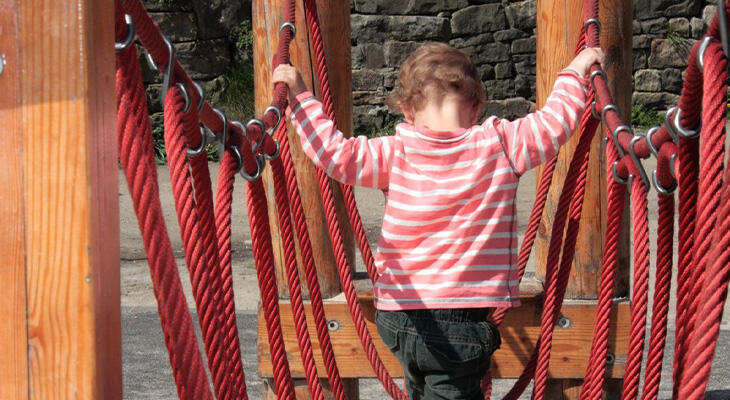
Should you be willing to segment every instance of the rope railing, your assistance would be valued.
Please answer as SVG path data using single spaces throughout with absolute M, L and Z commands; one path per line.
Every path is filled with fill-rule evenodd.
M 294 243 L 298 241 L 321 351 L 334 398 L 346 398 L 330 340 L 310 242 L 282 113 L 287 103 L 287 87 L 279 83 L 274 89 L 272 106 L 247 124 L 229 120 L 203 99 L 203 94 L 175 58 L 173 48 L 138 0 L 116 1 L 118 129 L 122 165 L 128 181 L 148 257 L 166 345 L 180 398 L 247 398 L 233 296 L 230 229 L 235 175 L 240 170 L 247 179 L 247 205 L 255 262 L 274 371 L 275 390 L 279 398 L 295 398 L 281 326 L 265 187 L 258 178 L 265 160 L 270 160 L 279 222 L 284 244 L 284 258 L 299 347 L 312 398 L 324 398 L 307 327 Z M 622 391 L 623 399 L 657 399 L 667 332 L 674 230 L 674 189 L 679 188 L 678 294 L 673 371 L 673 398 L 700 399 L 704 394 L 717 341 L 730 272 L 730 191 L 728 170 L 723 167 L 727 95 L 727 64 L 721 31 L 727 7 L 717 7 L 724 14 L 713 18 L 705 38 L 692 47 L 678 106 L 667 111 L 665 124 L 638 136 L 622 121 L 618 108 L 613 105 L 605 73 L 596 65 L 591 68 L 589 105 L 581 119 L 580 137 L 558 202 L 548 252 L 540 336 L 526 368 L 505 399 L 517 399 L 534 377 L 533 399 L 545 399 L 553 333 L 568 284 L 584 200 L 590 144 L 599 122 L 605 122 L 608 181 L 607 225 L 593 341 L 580 399 L 600 399 L 605 378 L 612 297 L 616 278 L 618 240 L 626 190 L 630 188 L 634 235 L 634 276 L 629 347 Z M 209 385 L 162 216 L 151 145 L 151 131 L 133 37 L 135 33 L 155 65 L 162 69 L 165 136 L 176 208 L 213 390 Z M 323 171 L 316 172 L 340 280 L 358 336 L 375 373 L 392 398 L 405 398 L 379 358 L 359 304 L 335 208 L 331 183 Z M 649 284 L 649 236 L 647 195 L 652 186 L 660 193 L 655 288 L 643 389 L 639 386 L 645 345 Z M 325 113 L 335 122 L 334 111 L 315 0 L 303 1 Z M 518 259 L 519 277 L 523 275 L 544 209 L 555 166 L 555 158 L 546 164 Z M 371 281 L 377 280 L 374 262 L 351 187 L 341 184 L 349 219 Z M 207 135 L 198 124 L 202 123 L 224 147 L 215 203 L 204 148 Z M 273 65 L 289 63 L 289 45 L 295 33 L 294 1 L 288 1 Z M 585 25 L 576 50 L 599 45 L 598 1 L 586 0 L 584 6 Z M 657 170 L 647 174 L 640 161 L 651 156 L 657 157 Z M 498 325 L 504 320 L 506 308 L 495 311 L 493 319 Z M 483 382 L 489 399 L 491 381 Z M 706 133 L 698 140 L 700 125 Z

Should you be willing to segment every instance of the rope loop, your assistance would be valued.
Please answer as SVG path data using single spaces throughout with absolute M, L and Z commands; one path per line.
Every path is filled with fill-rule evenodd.
M 673 139 L 674 143 L 678 143 L 679 141 L 679 137 L 677 132 L 671 121 L 671 115 L 677 108 L 678 107 L 674 106 L 668 109 L 665 115 L 665 120 L 664 124 L 666 127 L 667 131 Z
M 191 102 L 189 94 L 186 87 L 184 83 L 180 82 L 179 82 L 174 86 L 178 87 L 182 94 L 185 101 L 185 107 L 184 105 L 183 113 L 187 114 L 189 111 L 191 106 Z
M 602 28 L 602 26 L 598 18 L 590 18 L 585 21 L 584 26 L 584 30 L 586 34 L 588 33 L 588 29 L 591 24 L 595 25 L 599 35 L 600 35 Z
M 669 188 L 664 188 L 658 180 L 657 174 L 657 170 L 654 170 L 652 176 L 653 185 L 657 191 L 661 195 L 666 195 L 664 196 L 672 195 L 678 187 L 676 180 L 673 183 Z M 670 162 L 672 166 L 671 168 L 673 171 L 674 167 L 673 167 L 676 157 L 676 153 L 670 158 Z
M 280 108 L 273 105 L 272 105 L 268 107 L 264 110 L 263 116 L 267 115 L 270 111 L 274 112 L 276 116 L 276 121 L 269 130 L 265 131 L 272 137 L 274 133 L 280 122 L 282 118 L 282 112 Z
M 592 71 L 589 76 L 590 83 L 594 91 L 594 92 L 598 92 L 597 88 L 596 88 L 594 80 L 595 76 L 599 75 L 603 78 L 604 82 L 608 82 L 607 76 L 604 70 L 600 69 L 595 69 L 597 70 Z
M 259 153 L 254 156 L 256 163 L 257 167 L 257 171 L 252 175 L 247 173 L 244 168 L 240 168 L 240 174 L 246 181 L 251 182 L 258 180 L 261 176 L 265 163 L 264 158 Z M 240 151 L 236 148 L 236 150 L 240 155 Z
M 612 110 L 616 112 L 620 119 L 621 115 L 620 111 L 618 108 L 615 104 L 606 104 L 608 105 L 604 106 L 601 112 L 601 121 L 606 122 L 606 113 L 610 110 Z
M 260 119 L 256 118 L 253 118 L 246 123 L 246 128 L 247 128 L 246 132 L 248 132 L 248 127 L 254 125 L 258 125 L 261 130 L 261 134 L 259 139 L 254 144 L 252 148 L 255 154 L 261 147 L 263 143 L 264 138 L 264 134 L 266 131 L 265 123 Z
M 188 148 L 186 151 L 187 157 L 190 158 L 196 157 L 204 152 L 205 148 L 207 144 L 207 135 L 205 131 L 205 129 L 201 124 L 200 128 L 201 136 L 201 142 L 199 146 L 197 148 L 193 149 Z
M 276 149 L 273 153 L 269 154 L 263 154 L 263 157 L 267 160 L 272 160 L 276 158 L 280 155 L 280 144 L 278 140 L 274 139 L 273 138 L 275 145 Z
M 626 186 L 633 177 L 633 174 L 629 174 L 628 178 L 622 178 L 618 173 L 616 168 L 619 162 L 617 159 L 612 165 L 612 173 L 614 180 L 618 183 Z
M 634 134 L 633 130 L 627 125 L 621 125 L 616 127 L 612 134 L 613 141 L 619 155 L 619 158 L 623 158 L 626 154 L 625 150 L 623 148 L 620 144 L 618 139 L 618 135 L 621 131 L 625 131 L 629 133 L 633 136 Z
M 125 21 L 127 25 L 127 34 L 125 38 L 122 42 L 115 42 L 115 51 L 120 52 L 125 50 L 131 46 L 134 41 L 136 34 L 136 27 L 133 18 L 130 14 L 125 14 Z
M 661 128 L 659 126 L 655 126 L 651 128 L 647 132 L 646 136 L 647 144 L 651 153 L 656 157 L 659 157 L 659 151 L 653 143 L 652 139 L 653 135 Z

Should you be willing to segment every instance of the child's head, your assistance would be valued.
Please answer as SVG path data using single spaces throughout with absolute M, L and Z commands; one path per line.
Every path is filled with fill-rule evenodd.
M 469 57 L 463 52 L 443 43 L 433 42 L 422 45 L 406 58 L 401 67 L 397 84 L 395 89 L 389 100 L 391 108 L 415 112 L 423 109 L 429 101 L 440 105 L 440 101 L 446 94 L 455 94 L 462 98 L 464 102 L 480 109 L 485 102 L 485 93 L 477 69 Z

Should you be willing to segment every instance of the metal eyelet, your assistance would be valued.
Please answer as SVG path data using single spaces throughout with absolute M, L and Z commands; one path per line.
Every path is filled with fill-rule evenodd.
M 601 120 L 605 122 L 606 120 L 606 115 L 607 111 L 612 110 L 616 112 L 619 116 L 620 119 L 620 115 L 621 117 L 620 111 L 616 105 L 614 104 L 609 104 L 605 106 L 604 107 L 601 112 Z
M 706 36 L 703 40 L 698 50 L 696 59 L 699 70 L 702 72 L 704 71 L 704 57 L 707 49 L 710 43 L 713 39 L 712 37 L 708 36 Z
M 228 139 L 227 138 L 228 134 L 227 119 L 223 111 L 217 108 L 213 108 L 213 111 L 220 117 L 222 124 L 222 130 L 220 136 L 216 135 L 216 140 L 219 140 L 224 147 Z
M 184 83 L 180 82 L 179 82 L 174 85 L 179 88 L 183 95 L 185 102 L 185 106 L 183 112 L 187 114 L 190 109 L 191 103 L 189 94 Z
M 681 120 L 681 111 L 682 111 L 680 107 L 676 107 L 676 111 L 673 118 L 673 125 L 679 135 L 684 138 L 687 139 L 693 138 L 700 134 L 701 126 L 701 121 L 698 125 L 695 129 L 691 130 L 686 129 L 682 127 L 680 122 Z
M 237 161 L 237 166 L 235 170 L 234 169 L 234 174 L 239 173 L 242 169 L 243 165 L 242 158 L 240 151 L 237 146 L 231 146 L 230 149 Z
M 647 143 L 649 148 L 651 152 L 655 157 L 659 157 L 659 151 L 655 146 L 652 141 L 653 134 L 655 134 L 660 128 L 659 126 L 655 126 L 651 128 L 647 131 L 646 137 Z
M 168 48 L 169 56 L 168 62 L 163 75 L 163 81 L 160 94 L 160 103 L 164 105 L 165 99 L 170 86 L 170 82 L 172 75 L 173 69 L 175 62 L 175 50 L 173 45 L 169 38 L 164 35 L 162 35 L 163 40 Z M 149 52 L 146 52 L 146 57 L 149 65 L 152 70 L 159 72 L 159 68 Z
M 612 174 L 614 179 L 617 183 L 625 185 L 629 183 L 633 176 L 634 175 L 630 173 L 628 178 L 626 179 L 620 177 L 617 172 L 616 167 L 618 165 L 619 161 L 615 161 L 612 165 Z
M 115 42 L 115 51 L 118 52 L 124 51 L 130 47 L 134 41 L 136 33 L 136 27 L 133 18 L 130 14 L 125 14 L 125 20 L 127 27 L 127 34 L 122 42 Z
M 594 100 L 591 104 L 591 113 L 593 118 L 600 121 L 601 119 L 601 115 L 598 114 L 596 108 L 596 103 Z
M 618 133 L 622 131 L 625 131 L 629 133 L 633 136 L 634 134 L 633 130 L 628 126 L 626 125 L 620 125 L 614 130 L 612 135 L 614 143 L 615 146 L 618 152 L 620 158 L 624 157 L 626 154 L 624 150 L 621 146 L 618 139 Z
M 640 177 L 644 183 L 647 191 L 650 187 L 650 182 L 647 175 L 642 163 L 638 156 L 636 155 L 635 148 L 635 143 L 642 139 L 646 140 L 646 137 L 642 135 L 636 135 L 631 139 L 629 147 L 629 152 L 632 159 L 639 173 Z
M 590 18 L 585 21 L 584 26 L 584 31 L 587 35 L 588 29 L 588 28 L 591 24 L 595 25 L 599 35 L 600 35 L 602 28 L 601 22 L 596 18 Z
M 605 72 L 601 69 L 597 69 L 590 73 L 589 78 L 590 83 L 595 93 L 597 91 L 596 88 L 594 81 L 595 76 L 600 75 L 603 77 L 604 81 L 608 82 L 607 76 Z
M 260 155 L 255 155 L 254 157 L 256 161 L 257 169 L 256 173 L 250 175 L 246 172 L 244 168 L 241 168 L 240 175 L 247 181 L 251 182 L 256 180 L 260 178 L 265 164 L 264 158 Z
M 260 127 L 261 131 L 261 136 L 257 142 L 252 146 L 254 154 L 255 153 L 256 153 L 263 143 L 264 137 L 266 130 L 264 122 L 262 120 L 255 118 L 253 118 L 246 123 L 247 132 L 248 134 L 248 128 L 252 125 L 257 125 Z
M 280 155 L 280 144 L 278 140 L 274 139 L 273 138 L 276 147 L 275 151 L 271 154 L 265 154 L 263 155 L 266 160 L 272 160 L 276 158 Z
M 669 188 L 664 188 L 659 182 L 657 176 L 657 170 L 654 170 L 652 176 L 652 180 L 654 188 L 656 189 L 659 194 L 664 195 L 672 195 L 676 189 L 677 187 L 677 183 L 675 180 L 673 183 Z
M 679 139 L 678 134 L 673 125 L 671 121 L 671 115 L 674 110 L 675 112 L 677 108 L 675 105 L 674 107 L 670 107 L 667 111 L 665 115 L 665 120 L 664 124 L 666 127 L 667 131 L 672 138 L 674 142 L 674 143 L 678 143 Z
M 197 109 L 198 113 L 200 113 L 205 103 L 205 91 L 203 87 L 199 82 L 195 81 L 193 81 L 194 86 L 195 86 L 199 96 L 199 100 L 197 105 Z
M 192 158 L 197 156 L 203 153 L 205 148 L 207 144 L 207 136 L 205 130 L 203 126 L 200 127 L 201 137 L 201 142 L 198 148 L 193 149 L 187 148 L 186 153 L 188 158 Z
M 280 32 L 286 27 L 288 27 L 291 29 L 292 35 L 293 36 L 297 35 L 296 34 L 296 26 L 291 22 L 286 22 L 282 23 L 279 29 L 279 33 Z
M 268 107 L 264 111 L 263 115 L 265 116 L 268 112 L 273 111 L 277 117 L 276 122 L 272 125 L 271 129 L 266 132 L 272 137 L 276 129 L 281 121 L 282 117 L 282 112 L 280 108 L 272 105 Z

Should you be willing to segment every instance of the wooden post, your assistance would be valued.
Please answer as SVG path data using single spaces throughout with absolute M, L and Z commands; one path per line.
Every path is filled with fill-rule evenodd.
M 0 154 L 0 249 L 5 261 L 0 271 L 0 290 L 5 295 L 0 310 L 5 319 L 0 328 L 0 399 L 51 398 L 122 399 L 117 159 L 113 45 L 114 9 L 112 0 L 26 0 L 4 2 L 0 7 L 0 52 L 7 62 L 0 78 L 0 118 L 3 128 L 0 132 L 5 148 Z
M 317 0 L 332 93 L 335 103 L 335 111 L 340 130 L 348 136 L 352 134 L 352 114 L 350 44 L 350 3 L 339 0 Z M 315 167 L 302 151 L 296 131 L 289 129 L 289 136 L 291 151 L 296 170 L 322 293 L 325 300 L 342 293 L 317 182 Z M 253 22 L 256 110 L 258 116 L 271 104 L 272 88 L 271 82 L 272 62 L 278 41 L 280 27 L 283 22 L 285 0 L 254 0 L 252 6 L 252 18 Z M 296 0 L 296 35 L 291 45 L 291 63 L 299 69 L 308 85 L 316 95 L 319 91 L 313 66 L 316 64 L 308 33 L 302 0 Z M 275 259 L 277 266 L 277 281 L 280 298 L 288 298 L 282 243 L 278 228 L 278 217 L 274 200 L 273 184 L 268 167 L 264 177 L 269 195 L 268 202 Z M 354 269 L 354 240 L 349 228 L 343 231 L 348 259 Z M 334 186 L 340 225 L 346 228 L 349 224 L 339 190 Z M 345 384 L 350 398 L 357 398 L 357 379 L 347 379 Z M 273 391 L 264 383 L 264 399 L 274 398 Z M 307 395 L 307 391 L 297 389 L 298 395 Z M 296 380 L 297 386 L 307 384 L 303 381 Z M 302 286 L 306 296 L 306 285 Z M 304 276 L 300 269 L 302 280 Z
M 606 183 L 606 172 L 603 139 L 605 130 L 601 125 L 592 144 L 585 202 L 570 281 L 566 293 L 566 302 L 574 299 L 597 300 L 605 231 Z M 567 2 L 560 0 L 542 0 L 538 2 L 537 17 L 537 93 L 538 107 L 544 103 L 551 90 L 556 74 L 572 60 L 577 42 L 583 25 L 582 1 Z M 619 107 L 624 117 L 630 117 L 632 59 L 631 55 L 632 21 L 632 3 L 628 0 L 600 0 L 599 19 L 602 23 L 601 44 L 607 56 L 607 71 L 614 101 Z M 549 195 L 544 216 L 539 229 L 536 247 L 537 273 L 538 278 L 544 278 L 549 241 L 549 234 L 563 181 L 578 139 L 577 133 L 561 153 L 555 172 L 553 187 Z M 582 380 L 578 379 L 549 380 L 547 397 L 553 399 L 577 399 Z M 620 297 L 628 296 L 628 236 L 624 234 L 619 253 L 619 266 L 616 295 Z M 614 399 L 616 387 L 620 390 L 621 379 L 611 379 L 607 387 L 607 396 Z

